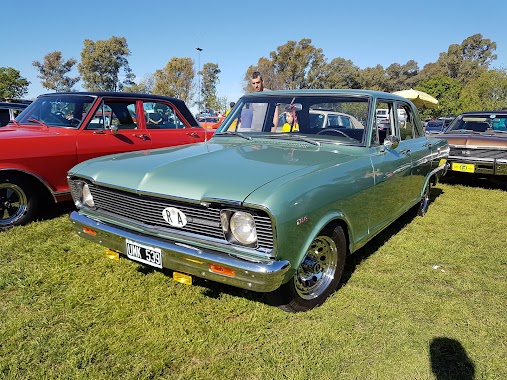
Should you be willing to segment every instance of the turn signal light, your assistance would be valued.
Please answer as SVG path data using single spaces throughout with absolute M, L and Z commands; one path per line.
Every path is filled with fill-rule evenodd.
M 87 227 L 84 227 L 83 230 L 83 232 L 92 236 L 96 236 L 97 232 L 92 229 Z
M 233 277 L 237 276 L 236 275 L 233 269 L 214 264 L 210 264 L 209 266 L 211 271 L 216 273 Z

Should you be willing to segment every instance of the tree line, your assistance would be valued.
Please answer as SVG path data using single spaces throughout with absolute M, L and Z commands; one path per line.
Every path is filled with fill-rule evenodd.
M 327 60 L 322 49 L 313 46 L 311 39 L 289 41 L 269 54 L 269 58 L 261 57 L 256 64 L 248 67 L 245 72 L 243 87 L 246 93 L 251 91 L 250 82 L 251 75 L 255 70 L 262 73 L 265 86 L 273 90 L 284 89 L 336 89 L 340 88 L 365 89 L 391 92 L 412 88 L 426 92 L 439 100 L 439 108 L 432 110 L 420 110 L 424 116 L 456 115 L 465 111 L 507 109 L 507 73 L 505 69 L 491 69 L 491 65 L 496 59 L 496 43 L 476 33 L 457 44 L 451 44 L 446 52 L 441 52 L 437 61 L 426 64 L 421 69 L 413 59 L 403 64 L 394 63 L 384 68 L 381 64 L 361 69 L 350 60 L 339 57 Z M 82 81 L 82 87 L 88 91 L 121 91 L 150 93 L 180 98 L 188 104 L 195 104 L 199 109 L 208 108 L 225 111 L 228 101 L 226 96 L 218 97 L 217 88 L 221 71 L 217 63 L 205 63 L 200 71 L 196 72 L 193 58 L 172 57 L 165 66 L 137 82 L 128 62 L 128 58 L 131 54 L 125 38 L 112 36 L 109 40 L 85 40 L 80 62 L 73 58 L 65 60 L 59 50 L 45 55 L 42 62 L 34 61 L 33 65 L 38 71 L 42 86 L 48 90 L 61 91 L 72 91 L 77 82 Z M 17 98 L 26 94 L 30 83 L 15 69 L 10 67 L 0 67 L 0 98 Z M 68 75 L 77 64 L 79 76 L 73 77 Z M 200 76 L 201 86 L 196 86 L 196 76 Z

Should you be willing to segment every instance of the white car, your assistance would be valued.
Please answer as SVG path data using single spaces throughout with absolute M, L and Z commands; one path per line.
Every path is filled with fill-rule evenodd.
M 310 126 L 313 128 L 331 128 L 335 127 L 340 128 L 345 128 L 364 129 L 364 127 L 358 119 L 353 116 L 343 113 L 333 111 L 319 110 L 309 110 L 310 122 Z

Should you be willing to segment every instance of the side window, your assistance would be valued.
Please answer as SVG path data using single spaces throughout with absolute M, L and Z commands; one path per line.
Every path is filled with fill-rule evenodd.
M 143 102 L 144 115 L 146 123 L 146 127 L 149 129 L 173 129 L 184 128 L 186 127 L 183 121 L 179 117 L 173 108 L 168 105 L 163 103 L 153 102 Z
M 85 129 L 109 129 L 112 125 L 116 126 L 119 130 L 138 129 L 137 118 L 135 112 L 135 100 L 129 101 L 112 101 L 104 100 L 95 112 L 90 122 Z
M 8 124 L 8 123 L 10 119 L 9 109 L 0 109 L 0 127 L 5 125 Z
M 332 114 L 328 114 L 327 126 L 326 127 L 336 127 L 340 126 L 339 120 L 339 116 L 337 115 Z
M 397 103 L 397 111 L 398 119 L 400 130 L 400 138 L 402 141 L 422 136 L 421 135 L 421 131 L 418 130 L 415 121 L 414 115 L 411 108 L 407 104 L 401 103 Z
M 375 107 L 375 119 L 372 134 L 371 141 L 371 145 L 382 145 L 387 135 L 393 135 L 397 136 L 395 125 L 394 108 L 393 102 L 381 100 L 377 100 Z

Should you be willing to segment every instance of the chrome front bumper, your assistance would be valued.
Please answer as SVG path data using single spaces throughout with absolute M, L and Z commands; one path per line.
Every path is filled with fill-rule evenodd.
M 269 292 L 278 288 L 283 282 L 288 271 L 291 267 L 289 261 L 273 261 L 258 263 L 240 259 L 214 251 L 176 242 L 158 239 L 128 231 L 90 218 L 75 211 L 69 215 L 77 234 L 89 240 L 126 255 L 126 238 L 153 247 L 160 248 L 162 253 L 162 266 L 167 269 L 226 284 L 233 286 L 258 292 Z M 235 277 L 210 271 L 210 264 L 226 267 L 234 271 Z M 93 230 L 94 234 L 85 232 L 85 229 Z

